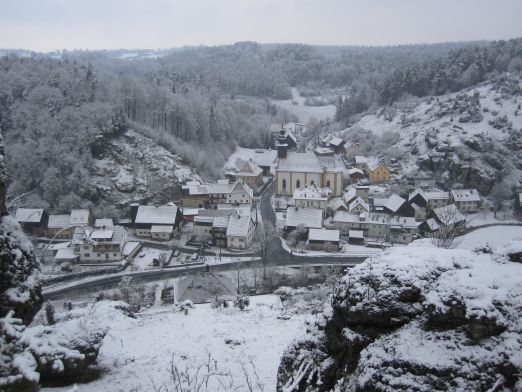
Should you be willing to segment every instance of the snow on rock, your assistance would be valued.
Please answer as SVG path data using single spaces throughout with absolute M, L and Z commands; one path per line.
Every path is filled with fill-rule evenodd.
M 318 317 L 308 328 L 306 334 L 295 342 L 285 353 L 278 372 L 278 391 L 328 391 L 332 390 L 377 391 L 399 390 L 418 391 L 461 390 L 486 391 L 498 384 L 510 390 L 520 390 L 522 383 L 520 376 L 522 368 L 522 326 L 519 321 L 522 317 L 522 280 L 522 264 L 510 262 L 504 251 L 477 252 L 467 249 L 438 249 L 425 241 L 405 247 L 394 247 L 351 269 L 336 287 L 330 311 Z

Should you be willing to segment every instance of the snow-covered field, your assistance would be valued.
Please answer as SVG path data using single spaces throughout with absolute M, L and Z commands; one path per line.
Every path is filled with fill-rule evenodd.
M 188 366 L 194 374 L 199 366 L 204 366 L 200 372 L 200 377 L 208 373 L 207 366 L 210 357 L 210 370 L 231 374 L 223 377 L 227 383 L 232 380 L 238 391 L 247 391 L 245 371 L 256 385 L 258 381 L 266 392 L 275 390 L 276 375 L 280 357 L 287 346 L 303 327 L 307 315 L 293 315 L 284 319 L 277 318 L 284 312 L 278 296 L 269 295 L 265 296 L 250 297 L 250 305 L 245 312 L 232 307 L 224 309 L 213 309 L 209 304 L 197 305 L 186 315 L 182 312 L 174 312 L 171 305 L 158 306 L 137 315 L 137 319 L 118 320 L 110 325 L 110 330 L 103 343 L 99 356 L 99 365 L 105 370 L 101 377 L 87 384 L 78 385 L 77 392 L 127 391 L 153 391 L 164 383 L 168 386 L 171 381 L 168 369 L 172 357 L 180 370 Z M 69 388 L 44 388 L 44 391 L 69 391 Z M 208 391 L 219 391 L 219 385 L 209 385 Z M 217 378 L 211 378 L 212 382 L 217 382 Z M 261 390 L 259 386 L 253 390 Z
M 141 270 L 149 269 L 154 267 L 153 265 L 154 259 L 160 260 L 161 255 L 163 255 L 165 261 L 167 261 L 171 258 L 172 250 L 162 250 L 148 247 L 144 247 L 138 254 L 134 260 L 132 265 L 135 267 L 132 269 Z
M 522 239 L 522 226 L 494 226 L 478 229 L 455 240 L 455 245 L 457 248 L 468 249 L 474 249 L 478 247 L 483 247 L 487 245 L 495 248 L 499 248 L 504 246 L 516 239 Z
M 305 98 L 300 96 L 296 88 L 292 88 L 292 92 L 293 98 L 288 100 L 275 100 L 272 102 L 296 115 L 299 121 L 306 124 L 310 118 L 314 117 L 319 120 L 323 120 L 334 117 L 336 109 L 334 105 L 316 106 L 307 106 L 304 104 Z M 297 103 L 294 106 L 293 101 Z

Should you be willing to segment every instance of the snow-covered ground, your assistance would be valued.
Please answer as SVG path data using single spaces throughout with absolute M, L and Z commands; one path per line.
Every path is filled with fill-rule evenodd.
M 153 263 L 154 259 L 160 260 L 160 257 L 164 257 L 164 261 L 169 261 L 173 250 L 163 250 L 147 247 L 143 247 L 142 249 L 135 258 L 132 264 L 133 268 L 131 267 L 132 270 L 144 270 L 154 268 Z
M 292 88 L 292 92 L 293 98 L 288 100 L 273 100 L 274 103 L 286 109 L 297 116 L 299 121 L 306 124 L 310 118 L 314 117 L 319 120 L 323 120 L 334 117 L 336 109 L 334 105 L 316 106 L 306 106 L 304 103 L 305 97 L 300 96 L 296 88 Z M 298 104 L 294 104 L 295 101 Z
M 230 372 L 230 376 L 221 377 L 228 382 L 232 380 L 238 391 L 248 391 L 244 374 L 245 370 L 255 385 L 258 381 L 266 392 L 275 390 L 276 375 L 281 355 L 287 346 L 303 327 L 307 315 L 301 314 L 278 318 L 284 311 L 277 296 L 268 295 L 250 298 L 250 305 L 245 312 L 232 307 L 224 309 L 213 309 L 209 304 L 197 305 L 186 314 L 179 312 L 174 312 L 171 306 L 166 305 L 154 307 L 143 313 L 137 315 L 137 319 L 118 320 L 110 325 L 110 330 L 103 343 L 99 356 L 99 364 L 105 371 L 100 378 L 87 384 L 78 385 L 77 392 L 130 391 L 152 391 L 164 383 L 172 387 L 169 373 L 170 361 L 174 358 L 176 366 L 181 370 L 188 366 L 193 375 L 199 366 L 204 366 L 200 371 L 200 378 L 207 372 L 207 362 L 210 366 L 210 371 Z M 43 391 L 69 391 L 69 388 L 44 388 Z M 204 391 L 218 391 L 219 384 L 211 385 Z M 217 378 L 211 378 L 211 382 L 217 383 Z M 256 386 L 254 390 L 261 391 L 260 387 Z
M 456 239 L 454 243 L 457 248 L 466 249 L 474 249 L 488 245 L 495 248 L 499 248 L 504 246 L 516 239 L 522 240 L 522 226 L 492 226 L 489 227 L 478 229 L 461 237 Z

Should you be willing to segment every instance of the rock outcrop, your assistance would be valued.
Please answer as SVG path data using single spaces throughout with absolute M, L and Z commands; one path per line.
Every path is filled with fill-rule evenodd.
M 518 277 L 522 272 L 522 265 L 511 262 L 506 252 L 497 254 L 435 248 L 429 243 L 392 249 L 350 270 L 337 286 L 330 304 L 326 305 L 324 313 L 309 323 L 305 336 L 299 339 L 287 350 L 280 364 L 278 375 L 278 391 L 442 391 L 453 390 L 486 391 L 501 387 L 513 391 L 522 389 L 522 327 L 519 322 L 522 317 L 522 283 Z

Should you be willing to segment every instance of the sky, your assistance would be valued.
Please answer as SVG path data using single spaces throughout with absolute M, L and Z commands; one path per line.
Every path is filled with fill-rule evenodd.
M 63 49 L 95 49 L 142 48 L 150 49 L 179 47 L 187 45 L 214 45 L 229 44 L 240 41 L 254 41 L 262 43 L 292 42 L 297 43 L 340 45 L 388 45 L 461 41 L 508 39 L 522 36 L 522 0 L 221 0 L 0 0 L 0 48 L 18 48 L 39 51 L 51 51 Z

